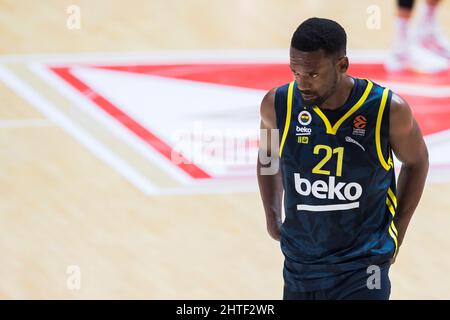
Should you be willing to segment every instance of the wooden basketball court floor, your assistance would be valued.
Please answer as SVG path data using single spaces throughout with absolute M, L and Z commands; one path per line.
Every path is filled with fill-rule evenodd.
M 152 196 L 144 194 L 67 133 L 0 80 L 0 220 L 0 299 L 136 298 L 141 299 L 279 299 L 282 292 L 282 257 L 278 244 L 270 239 L 265 230 L 264 216 L 258 192 Z M 0 5 L 0 49 L 2 65 L 11 64 L 17 57 L 31 59 L 40 55 L 58 57 L 65 54 L 116 53 L 214 49 L 283 48 L 288 46 L 290 35 L 300 21 L 312 15 L 333 18 L 344 24 L 349 36 L 349 47 L 353 49 L 385 49 L 390 45 L 395 4 L 387 1 L 261 1 L 253 0 L 211 1 L 201 0 L 179 1 L 146 1 L 142 0 L 118 1 L 25 1 L 1 0 Z M 448 252 L 450 245 L 450 182 L 429 182 L 410 227 L 396 263 L 391 269 L 392 299 L 450 299 L 450 258 Z M 66 29 L 67 7 L 73 4 L 81 7 L 81 29 L 73 31 Z M 370 30 L 365 27 L 370 5 L 377 5 L 381 11 L 381 29 Z M 80 289 L 68 289 L 68 266 L 78 266 L 81 273 Z M 439 16 L 445 31 L 450 36 L 450 2 L 444 1 Z

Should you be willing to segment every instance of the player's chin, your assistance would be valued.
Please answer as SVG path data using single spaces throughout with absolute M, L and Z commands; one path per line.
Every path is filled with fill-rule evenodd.
M 306 106 L 310 106 L 310 107 L 314 106 L 319 105 L 319 99 L 315 98 L 311 98 L 313 99 L 303 99 L 303 101 Z

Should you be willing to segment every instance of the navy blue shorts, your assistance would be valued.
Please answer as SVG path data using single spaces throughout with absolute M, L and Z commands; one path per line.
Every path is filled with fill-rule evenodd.
M 284 288 L 283 297 L 284 300 L 389 300 L 391 289 L 391 285 L 389 275 L 390 264 L 378 268 L 380 272 L 376 273 L 372 270 L 368 273 L 368 269 L 358 270 L 343 279 L 333 287 L 322 290 L 307 292 L 291 292 Z

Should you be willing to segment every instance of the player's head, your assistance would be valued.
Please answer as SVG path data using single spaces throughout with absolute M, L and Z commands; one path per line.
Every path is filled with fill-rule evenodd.
M 291 40 L 290 55 L 290 67 L 297 81 L 299 89 L 306 104 L 311 105 L 320 105 L 334 93 L 339 82 L 348 69 L 348 60 L 346 56 L 346 44 L 347 40 L 345 30 L 336 22 L 332 20 L 320 18 L 310 18 L 300 24 L 294 33 Z

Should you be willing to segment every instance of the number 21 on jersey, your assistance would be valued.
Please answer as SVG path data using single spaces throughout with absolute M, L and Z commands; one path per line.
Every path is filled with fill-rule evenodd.
M 312 173 L 319 174 L 327 175 L 331 175 L 331 171 L 322 169 L 325 164 L 336 154 L 337 156 L 336 176 L 340 177 L 342 174 L 342 170 L 344 151 L 344 147 L 331 148 L 330 146 L 324 145 L 319 144 L 314 147 L 313 152 L 315 155 L 324 154 L 324 156 L 320 162 L 312 169 Z

